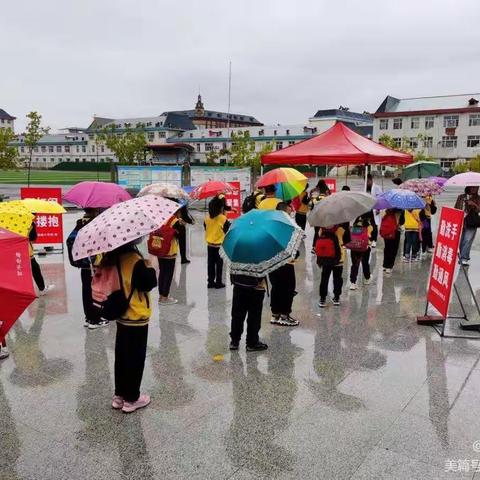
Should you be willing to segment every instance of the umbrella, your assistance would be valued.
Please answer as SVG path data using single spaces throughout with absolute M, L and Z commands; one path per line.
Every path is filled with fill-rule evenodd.
M 452 176 L 451 178 L 447 180 L 444 186 L 446 187 L 455 186 L 467 187 L 468 186 L 480 186 L 480 173 L 474 172 L 467 172 Z
M 428 178 L 431 181 L 442 187 L 443 187 L 447 180 L 446 178 L 437 176 L 432 176 Z
M 226 235 L 221 250 L 221 255 L 230 262 L 230 270 L 232 274 L 238 274 L 256 277 L 262 277 L 275 270 L 295 258 L 296 253 L 305 235 L 301 229 L 283 211 L 269 210 L 260 210 L 254 209 L 237 219 Z
M 309 222 L 311 226 L 320 227 L 327 227 L 351 221 L 372 209 L 376 201 L 375 197 L 365 192 L 342 191 L 329 195 L 320 202 L 316 204 L 309 216 Z
M 265 187 L 269 185 L 276 185 L 276 196 L 286 201 L 290 200 L 298 196 L 305 189 L 307 182 L 307 177 L 295 169 L 283 167 L 271 170 L 262 176 L 257 183 L 257 188 Z
M 391 208 L 406 209 L 420 209 L 425 207 L 425 201 L 412 191 L 398 188 L 390 190 L 377 197 L 377 201 L 374 208 L 377 209 Z M 382 204 L 387 206 L 377 206 L 382 202 Z
M 0 228 L 0 247 L 2 251 L 0 258 L 0 303 L 2 307 L 0 314 L 0 340 L 3 339 L 9 330 L 18 318 L 28 306 L 36 297 L 33 285 L 30 260 L 28 239 L 4 229 Z
M 0 227 L 28 238 L 29 233 L 34 217 L 30 211 L 24 206 L 22 204 L 12 205 L 13 202 L 0 202 Z
M 411 164 L 404 168 L 401 176 L 403 180 L 406 180 L 416 178 L 426 178 L 435 175 L 440 175 L 442 172 L 441 166 L 437 163 L 432 161 L 420 161 Z
M 428 179 L 411 179 L 406 181 L 399 186 L 399 189 L 404 189 L 409 190 L 414 192 L 418 195 L 422 197 L 435 195 L 440 194 L 444 189 L 436 183 Z
M 28 209 L 31 213 L 54 214 L 62 214 L 66 212 L 63 206 L 56 201 L 49 201 L 40 199 L 32 198 L 25 198 L 27 199 L 18 200 L 7 202 L 11 205 L 21 205 Z
M 173 184 L 166 183 L 160 182 L 162 183 L 156 183 L 143 187 L 137 195 L 137 197 L 143 196 L 149 194 L 158 196 L 162 197 L 171 198 L 182 200 L 189 200 L 189 196 L 187 192 L 181 187 Z
M 96 217 L 89 223 L 79 230 L 73 246 L 72 253 L 74 260 L 86 258 L 96 254 L 108 252 L 148 234 L 158 229 L 167 222 L 181 205 L 165 198 L 151 195 L 145 195 L 117 204 L 106 210 Z
M 120 202 L 128 200 L 132 198 L 128 192 L 118 185 L 113 183 L 91 181 L 79 182 L 74 186 L 64 195 L 64 199 L 82 208 L 107 208 Z
M 203 183 L 192 190 L 190 197 L 195 200 L 206 199 L 204 198 L 213 197 L 220 193 L 231 192 L 235 191 L 235 188 L 228 183 L 221 181 L 208 181 Z

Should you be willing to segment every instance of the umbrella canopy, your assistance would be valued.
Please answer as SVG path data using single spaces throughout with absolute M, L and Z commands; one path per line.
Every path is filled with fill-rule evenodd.
M 409 190 L 414 192 L 418 195 L 422 197 L 435 195 L 439 194 L 443 192 L 443 188 L 436 183 L 428 179 L 411 179 L 406 181 L 399 186 L 399 189 L 404 189 Z
M 216 196 L 217 194 L 222 193 L 231 192 L 235 190 L 231 185 L 225 182 L 221 181 L 208 181 L 203 183 L 192 190 L 190 197 L 195 200 L 198 200 Z
M 303 231 L 282 211 L 270 210 L 260 210 L 254 209 L 237 219 L 228 232 L 221 248 L 221 255 L 230 262 L 230 270 L 232 274 L 238 274 L 256 277 L 262 277 L 284 265 L 294 258 L 305 235 Z
M 12 205 L 21 205 L 28 209 L 31 213 L 56 214 L 62 214 L 66 212 L 63 206 L 56 201 L 49 201 L 40 199 L 30 198 L 25 199 L 6 202 Z
M 86 258 L 99 253 L 106 253 L 148 234 L 158 229 L 167 222 L 181 205 L 165 198 L 151 195 L 146 195 L 117 204 L 101 213 L 89 223 L 79 230 L 73 246 L 72 253 L 74 260 Z
M 320 227 L 329 227 L 354 220 L 359 216 L 371 210 L 376 202 L 375 197 L 367 193 L 363 192 L 341 191 L 328 196 L 317 203 L 312 211 L 309 215 L 308 219 L 311 226 Z
M 171 198 L 180 200 L 184 200 L 188 201 L 190 197 L 186 191 L 182 187 L 172 184 L 159 182 L 161 183 L 156 183 L 143 187 L 137 195 L 139 197 L 150 194 L 162 197 Z
M 452 176 L 451 178 L 447 180 L 444 186 L 446 187 L 455 186 L 467 187 L 468 186 L 480 186 L 480 173 L 474 172 L 467 172 Z
M 24 205 L 19 202 L 0 202 L 0 227 L 25 237 L 29 237 L 28 236 L 34 216 Z
M 269 185 L 276 185 L 276 196 L 285 201 L 291 200 L 299 195 L 305 189 L 308 178 L 295 169 L 282 167 L 272 170 L 262 176 L 257 183 L 257 188 L 265 187 Z
M 91 181 L 79 182 L 74 186 L 64 195 L 64 199 L 82 208 L 107 208 L 118 203 L 128 200 L 132 198 L 128 192 L 118 185 L 113 183 Z
M 431 182 L 432 181 L 438 185 L 442 187 L 446 183 L 447 179 L 443 177 L 436 176 L 432 176 L 428 178 Z
M 404 180 L 412 179 L 417 178 L 426 178 L 431 176 L 440 175 L 442 172 L 441 166 L 437 163 L 432 161 L 420 161 L 411 164 L 404 168 L 401 177 Z
M 342 123 L 338 122 L 328 130 L 318 135 L 304 141 L 277 151 L 262 155 L 262 164 L 319 165 L 353 165 L 378 164 L 405 165 L 411 163 L 413 159 L 412 155 L 401 152 L 388 148 L 354 132 Z
M 2 254 L 0 257 L 0 303 L 2 306 L 0 314 L 0 340 L 3 339 L 17 319 L 36 297 L 33 284 L 30 262 L 29 247 L 28 239 L 4 229 L 0 228 L 0 247 Z
M 377 201 L 375 205 L 375 209 L 395 208 L 402 209 L 420 209 L 425 207 L 425 201 L 412 191 L 398 188 L 390 190 L 377 197 Z

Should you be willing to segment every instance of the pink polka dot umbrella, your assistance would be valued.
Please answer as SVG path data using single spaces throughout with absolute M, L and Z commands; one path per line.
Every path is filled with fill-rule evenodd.
M 159 229 L 180 208 L 179 204 L 165 198 L 151 195 L 146 195 L 117 204 L 107 209 L 79 231 L 72 249 L 72 253 L 74 260 L 85 258 L 101 253 L 106 253 Z

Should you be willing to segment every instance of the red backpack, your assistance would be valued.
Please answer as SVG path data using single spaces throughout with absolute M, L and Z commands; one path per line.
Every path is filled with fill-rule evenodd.
M 353 226 L 351 229 L 351 241 L 347 244 L 345 244 L 345 247 L 353 251 L 363 252 L 367 251 L 369 244 L 368 227 L 360 226 Z
M 394 213 L 387 213 L 382 219 L 380 227 L 380 235 L 382 238 L 390 240 L 395 239 L 397 232 L 398 226 L 396 216 Z
M 334 229 L 322 229 L 322 233 L 318 238 L 315 245 L 315 250 L 317 257 L 317 264 L 320 266 L 333 266 L 339 263 L 341 258 L 341 248 L 336 233 L 336 228 Z
M 171 246 L 176 234 L 176 230 L 172 226 L 172 218 L 168 222 L 157 230 L 151 233 L 148 240 L 148 252 L 153 255 L 159 257 L 163 257 L 167 256 L 170 250 Z

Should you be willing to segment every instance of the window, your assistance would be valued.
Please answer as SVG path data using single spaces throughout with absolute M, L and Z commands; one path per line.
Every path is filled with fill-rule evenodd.
M 444 148 L 448 148 L 457 147 L 457 136 L 443 136 L 441 146 Z
M 201 144 L 197 143 L 196 146 L 196 151 L 199 152 L 201 151 Z
M 153 140 L 154 142 L 154 132 L 148 132 L 147 137 L 148 135 L 148 141 L 152 142 Z
M 396 118 L 394 119 L 393 120 L 393 129 L 402 129 L 402 118 Z
M 23 154 L 25 150 L 24 146 L 23 145 L 22 147 L 21 145 L 20 150 Z
M 47 159 L 45 158 L 43 158 L 43 162 L 47 162 Z
M 91 145 L 91 152 L 94 153 L 95 151 L 95 145 Z
M 469 117 L 469 126 L 480 126 L 480 114 L 478 113 L 474 114 L 471 114 Z
M 277 130 L 274 130 L 273 133 L 274 136 L 278 135 L 277 134 Z
M 455 160 L 451 159 L 442 159 L 441 158 L 440 163 L 442 170 L 446 171 L 450 171 L 452 170 L 454 165 L 455 165 Z
M 33 151 L 34 149 L 34 152 L 38 152 L 38 147 L 36 147 L 38 146 L 34 147 Z
M 82 153 L 86 153 L 86 147 L 84 144 L 82 147 Z
M 161 138 L 165 138 L 166 136 L 166 132 L 164 131 L 159 131 L 158 133 L 158 137 Z
M 50 158 L 50 162 L 55 162 L 55 158 Z
M 432 148 L 433 146 L 433 137 L 424 137 L 423 142 L 424 149 L 425 148 Z
M 295 145 L 295 141 L 289 141 L 288 144 L 290 146 Z
M 288 128 L 286 131 L 286 135 L 290 135 L 290 131 Z
M 57 145 L 56 148 L 56 152 L 62 152 L 62 147 L 59 145 Z
M 477 136 L 468 136 L 467 139 L 467 147 L 476 147 L 480 145 L 480 135 L 475 135 Z
M 386 130 L 388 129 L 388 125 L 389 121 L 388 119 L 380 119 L 379 125 L 379 129 L 382 130 Z
M 41 146 L 41 152 L 46 152 L 47 150 L 46 146 Z
M 446 128 L 454 128 L 458 127 L 459 120 L 459 116 L 457 115 L 445 115 L 443 119 L 443 126 Z
M 426 116 L 425 119 L 425 129 L 430 129 L 434 127 L 434 116 Z
M 91 158 L 91 162 L 94 163 L 95 162 L 95 158 Z M 85 160 L 84 159 L 84 161 L 85 161 Z
M 78 163 L 79 163 L 80 159 L 79 158 L 75 158 L 75 162 Z M 70 159 L 66 159 L 69 161 L 70 161 Z
M 408 141 L 410 148 L 418 148 L 418 138 L 416 137 L 410 137 L 409 142 Z
M 213 143 L 207 143 L 209 142 L 205 143 L 205 151 L 213 151 Z
M 418 129 L 420 124 L 420 118 L 418 117 L 412 117 L 411 120 L 410 125 L 411 129 Z
M 283 142 L 279 141 L 277 141 L 275 145 L 275 149 L 277 150 L 281 150 L 283 147 Z
M 224 142 L 222 144 L 222 149 L 225 150 L 227 149 L 227 144 L 228 143 Z
M 400 148 L 402 145 L 402 139 L 398 137 L 394 138 L 393 139 L 394 145 L 396 148 Z
M 65 145 L 65 153 L 70 153 L 70 147 L 69 145 Z
M 53 153 L 54 151 L 54 146 L 49 146 L 48 149 L 49 153 Z
M 100 149 L 101 153 L 104 153 L 105 148 L 104 145 L 100 145 Z

